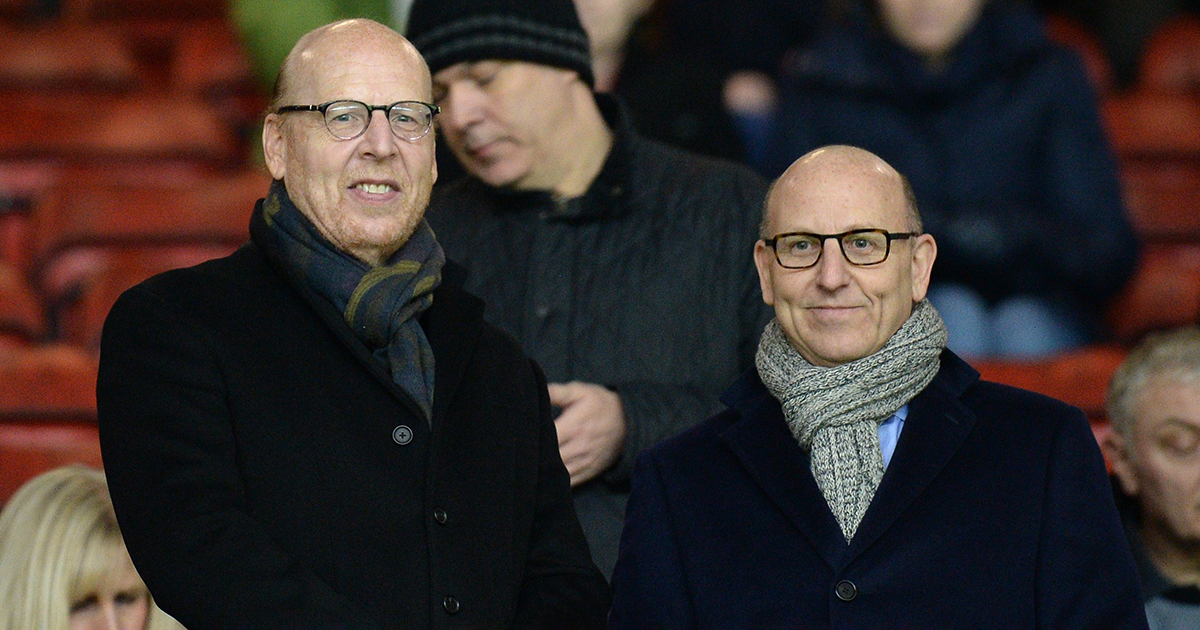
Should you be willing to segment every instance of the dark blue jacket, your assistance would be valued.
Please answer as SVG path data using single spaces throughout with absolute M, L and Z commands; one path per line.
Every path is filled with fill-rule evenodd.
M 853 144 L 878 154 L 911 180 L 927 230 L 938 240 L 939 250 L 933 281 L 965 283 L 992 301 L 1022 293 L 1055 300 L 1088 320 L 1121 286 L 1133 270 L 1138 248 L 1121 200 L 1116 163 L 1099 122 L 1095 94 L 1076 55 L 1047 41 L 1037 17 L 1027 9 L 993 2 L 955 50 L 941 73 L 930 72 L 919 57 L 886 36 L 864 13 L 855 16 L 792 60 L 786 71 L 775 169 L 780 171 L 809 150 L 828 144 Z
M 645 453 L 637 463 L 613 585 L 614 600 L 609 629 L 887 629 L 1121 629 L 1146 627 L 1136 570 L 1117 515 L 1101 456 L 1081 411 L 1037 394 L 978 380 L 978 373 L 946 350 L 938 376 L 910 402 L 906 422 L 883 480 L 851 543 L 847 544 L 811 473 L 807 456 L 788 430 L 780 405 L 751 370 L 724 395 L 727 411 Z

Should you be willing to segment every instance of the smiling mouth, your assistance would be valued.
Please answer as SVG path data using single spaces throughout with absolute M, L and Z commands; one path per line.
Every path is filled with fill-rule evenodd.
M 359 183 L 353 187 L 361 191 L 372 194 L 385 194 L 394 190 L 392 186 L 388 184 Z

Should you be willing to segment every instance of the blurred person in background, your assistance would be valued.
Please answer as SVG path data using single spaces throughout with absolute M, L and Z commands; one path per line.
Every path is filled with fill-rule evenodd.
M 840 8 L 838 26 L 792 58 L 785 72 L 775 160 L 778 170 L 809 150 L 830 143 L 853 144 L 878 154 L 910 178 L 929 231 L 939 240 L 939 262 L 928 294 L 950 330 L 949 347 L 967 357 L 1034 357 L 1060 352 L 1089 342 L 1100 336 L 1104 307 L 1132 273 L 1139 247 L 1123 207 L 1115 159 L 1101 128 L 1094 91 L 1076 54 L 1049 42 L 1039 19 L 1027 6 L 1005 0 L 871 0 L 849 2 Z
M 746 155 L 732 116 L 722 101 L 722 82 L 725 75 L 710 57 L 676 47 L 658 16 L 655 0 L 575 0 L 581 22 L 589 37 L 596 92 L 613 92 L 621 96 L 629 109 L 634 127 L 644 135 L 685 150 L 737 161 L 745 161 Z
M 23 484 L 0 513 L 0 630 L 183 630 L 174 620 L 157 608 L 129 558 L 117 523 L 103 472 L 75 464 L 46 472 Z
M 1108 391 L 1108 413 L 1114 428 L 1102 441 L 1117 483 L 1118 501 L 1141 576 L 1148 618 L 1152 630 L 1194 630 L 1200 627 L 1200 328 L 1190 327 L 1150 335 L 1132 351 L 1114 375 Z
M 487 319 L 514 336 L 548 375 L 550 402 L 561 411 L 556 420 L 560 452 L 571 477 L 577 511 L 595 561 L 607 575 L 615 562 L 633 460 L 642 449 L 697 423 L 717 408 L 719 392 L 753 361 L 754 346 L 768 315 L 758 293 L 751 257 L 767 183 L 748 169 L 730 162 L 688 153 L 641 136 L 618 95 L 595 93 L 589 41 L 572 0 L 416 0 L 408 31 L 433 71 L 433 99 L 442 109 L 438 130 L 470 175 L 442 188 L 431 200 L 428 219 L 450 259 L 468 268 L 465 287 L 488 302 Z

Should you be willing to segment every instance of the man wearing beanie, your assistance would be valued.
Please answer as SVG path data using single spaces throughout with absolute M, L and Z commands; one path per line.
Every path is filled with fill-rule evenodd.
M 759 298 L 751 252 L 757 237 L 757 217 L 767 189 L 764 181 L 741 166 L 685 153 L 637 136 L 622 105 L 613 96 L 593 93 L 588 41 L 571 0 L 415 0 L 409 19 L 409 36 L 430 65 L 441 133 L 469 175 L 436 193 L 427 217 L 449 257 L 468 268 L 467 289 L 486 299 L 488 320 L 514 335 L 547 372 L 551 403 L 559 409 L 556 425 L 561 455 L 571 476 L 576 508 L 596 564 L 609 575 L 615 562 L 632 464 L 638 452 L 699 422 L 718 408 L 718 394 L 752 363 L 758 335 L 769 315 Z

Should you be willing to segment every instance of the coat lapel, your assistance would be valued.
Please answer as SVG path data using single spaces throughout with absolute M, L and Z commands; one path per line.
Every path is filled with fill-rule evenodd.
M 730 407 L 740 412 L 740 419 L 720 435 L 754 481 L 803 534 L 831 568 L 837 567 L 846 550 L 846 541 L 811 473 L 808 457 L 799 446 L 787 426 L 778 401 L 771 397 L 759 379 L 754 369 L 748 371 L 728 393 L 725 400 Z
M 923 492 L 950 461 L 974 426 L 976 417 L 959 399 L 962 392 L 978 378 L 978 372 L 947 350 L 941 355 L 942 367 L 932 383 L 909 403 L 909 412 L 890 464 L 845 556 L 847 563 L 865 550 L 890 528 Z
M 462 381 L 482 329 L 484 305 L 482 300 L 460 289 L 461 268 L 448 261 L 443 273 L 443 284 L 435 291 L 432 305 L 422 316 L 420 321 L 435 355 L 435 372 L 433 418 L 445 418 L 449 404 Z

